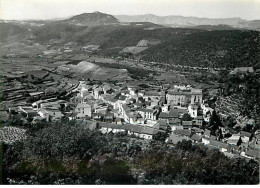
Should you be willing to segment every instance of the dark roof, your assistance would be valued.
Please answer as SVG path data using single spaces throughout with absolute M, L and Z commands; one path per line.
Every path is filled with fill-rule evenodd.
M 159 131 L 155 129 L 150 127 L 145 127 L 144 129 L 143 127 L 142 133 L 144 134 L 153 135 L 157 133 Z
M 178 130 L 174 130 L 173 133 L 179 135 L 181 135 L 190 136 L 191 132 L 190 130 L 180 129 L 176 129 Z
M 146 91 L 145 94 L 145 96 L 160 96 L 161 95 L 160 92 L 154 91 Z
M 192 130 L 193 131 L 197 133 L 201 133 L 205 131 L 204 130 L 196 127 L 193 127 Z
M 169 114 L 170 117 L 174 118 L 178 118 L 180 114 L 183 114 L 187 112 L 187 110 L 185 109 L 178 109 L 172 108 L 174 109 L 170 109 Z
M 161 126 L 167 126 L 167 121 L 163 120 L 159 120 L 157 121 L 160 125 Z
M 182 125 L 185 126 L 192 126 L 192 121 L 182 121 Z
M 229 148 L 229 144 L 223 142 L 212 140 L 211 140 L 209 144 L 209 145 L 219 148 Z
M 181 120 L 179 119 L 171 119 L 170 121 L 169 119 L 169 124 L 181 124 Z
M 96 129 L 98 125 L 98 123 L 96 122 L 94 122 L 90 124 L 88 128 L 90 131 L 91 129 L 91 131 Z
M 206 136 L 210 136 L 210 130 L 206 129 L 205 128 L 204 135 Z
M 191 139 L 197 141 L 201 141 L 202 137 L 202 136 L 195 134 L 194 133 L 191 137 Z
M 172 108 L 169 112 L 169 117 L 172 118 L 178 118 L 179 116 L 179 115 L 178 111 L 174 111 Z
M 259 158 L 260 152 L 259 150 L 249 150 L 244 153 L 247 155 L 253 157 Z
M 157 123 L 158 121 L 158 126 L 156 126 L 156 128 L 164 130 L 166 130 L 168 126 L 168 123 L 164 120 L 158 120 Z
M 160 113 L 158 118 L 169 118 L 169 114 L 164 112 L 162 112 Z
M 249 137 L 251 136 L 251 133 L 243 131 L 241 131 L 240 134 L 240 136 L 244 136 Z
M 180 141 L 185 140 L 191 140 L 188 138 L 183 136 L 179 136 L 175 134 L 171 134 L 168 140 L 168 141 L 174 143 L 172 144 L 176 144 Z
M 201 120 L 205 119 L 202 117 L 204 116 L 197 116 L 196 119 Z

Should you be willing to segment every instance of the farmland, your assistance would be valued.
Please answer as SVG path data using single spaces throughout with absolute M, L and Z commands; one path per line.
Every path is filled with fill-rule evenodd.
M 20 141 L 26 138 L 26 130 L 21 128 L 15 127 L 2 127 L 0 130 L 1 140 L 2 142 L 9 143 L 9 144 L 14 142 L 16 141 Z

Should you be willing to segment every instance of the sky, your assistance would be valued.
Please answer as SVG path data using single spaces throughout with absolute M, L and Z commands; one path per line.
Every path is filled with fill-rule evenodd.
M 189 16 L 213 18 L 228 18 L 239 17 L 248 20 L 253 20 L 260 19 L 260 0 L 0 0 L 0 19 L 12 19 L 16 20 L 29 19 L 44 19 L 63 18 L 83 13 L 89 13 L 97 11 L 114 15 L 129 15 L 152 14 L 160 16 L 174 15 Z

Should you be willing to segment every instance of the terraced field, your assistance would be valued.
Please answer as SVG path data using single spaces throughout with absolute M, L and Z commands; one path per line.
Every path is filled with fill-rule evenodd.
M 26 130 L 21 128 L 13 127 L 5 127 L 1 128 L 0 132 L 1 138 L 0 138 L 2 142 L 8 143 L 12 143 L 16 141 L 22 140 L 26 138 Z

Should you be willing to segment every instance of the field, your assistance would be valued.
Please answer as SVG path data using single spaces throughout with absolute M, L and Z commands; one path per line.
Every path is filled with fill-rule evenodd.
M 64 67 L 68 67 L 70 72 L 72 72 L 80 78 L 88 78 L 98 80 L 103 80 L 112 79 L 121 80 L 130 79 L 130 77 L 127 70 L 125 69 L 118 69 L 111 67 L 111 68 L 95 64 L 91 63 L 87 61 L 82 61 L 77 64 L 69 64 L 62 66 Z
M 0 133 L 1 137 L 1 141 L 8 143 L 12 143 L 16 141 L 21 140 L 26 138 L 26 130 L 24 129 L 19 128 L 15 127 L 3 127 L 2 129 L 1 127 Z

